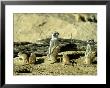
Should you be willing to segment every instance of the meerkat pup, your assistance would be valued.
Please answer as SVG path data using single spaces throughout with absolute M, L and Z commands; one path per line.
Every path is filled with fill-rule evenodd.
M 27 54 L 20 52 L 18 54 L 19 59 L 22 60 L 23 60 L 24 64 L 28 64 L 29 60 L 28 56 L 27 55 Z
M 63 65 L 69 65 L 70 63 L 70 62 L 69 58 L 67 54 L 63 54 L 63 58 L 62 61 Z
M 29 64 L 35 64 L 36 60 L 36 57 L 35 53 L 31 53 L 30 57 L 29 58 Z

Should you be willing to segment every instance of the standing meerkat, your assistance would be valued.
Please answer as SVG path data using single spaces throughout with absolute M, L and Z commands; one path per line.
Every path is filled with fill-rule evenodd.
M 69 58 L 67 54 L 63 54 L 63 58 L 62 61 L 63 65 L 67 65 L 71 63 L 70 62 Z
M 49 56 L 53 51 L 53 49 L 59 45 L 58 37 L 59 33 L 58 32 L 54 32 L 52 35 L 52 37 L 50 41 L 49 52 Z
M 29 58 L 29 64 L 35 64 L 36 60 L 36 57 L 35 53 L 31 53 L 30 57 Z
M 92 54 L 91 45 L 89 44 L 87 44 L 87 46 L 85 54 L 84 64 L 91 64 L 92 62 L 91 58 Z
M 50 41 L 49 51 L 48 56 L 49 56 L 48 61 L 49 59 L 50 63 L 53 63 L 57 61 L 57 57 L 59 49 L 59 44 L 58 37 L 59 33 L 58 32 L 54 32 L 52 35 L 52 37 Z
M 23 60 L 24 65 L 25 64 L 28 64 L 29 60 L 28 56 L 27 55 L 27 54 L 20 52 L 18 54 L 19 59 Z

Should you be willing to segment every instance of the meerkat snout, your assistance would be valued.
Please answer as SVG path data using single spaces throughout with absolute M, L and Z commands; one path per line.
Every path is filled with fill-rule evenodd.
M 36 60 L 36 57 L 35 53 L 31 53 L 30 57 L 29 58 L 29 64 L 35 64 Z
M 67 54 L 63 54 L 63 60 L 62 61 L 63 65 L 67 65 L 71 63 L 70 62 L 69 58 Z

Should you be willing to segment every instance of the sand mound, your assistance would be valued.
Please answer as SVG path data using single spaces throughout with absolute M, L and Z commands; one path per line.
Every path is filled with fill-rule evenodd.
M 96 42 L 97 38 L 97 35 L 96 37 L 97 31 L 97 25 L 96 14 L 65 14 L 25 14 L 20 13 L 18 14 L 14 14 L 14 41 L 17 42 L 27 41 L 30 42 L 36 42 L 36 41 L 41 39 L 50 38 L 53 31 L 58 31 L 60 34 L 60 36 L 58 37 L 63 38 L 70 39 L 72 34 L 72 38 L 75 39 L 83 40 L 94 39 Z

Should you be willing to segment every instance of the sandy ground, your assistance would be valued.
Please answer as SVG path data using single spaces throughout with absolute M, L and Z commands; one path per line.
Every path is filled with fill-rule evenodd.
M 44 64 L 32 65 L 31 64 L 32 70 L 31 68 L 31 72 L 27 73 L 23 72 L 25 73 L 14 73 L 14 75 L 48 75 L 52 76 L 53 74 L 53 76 L 66 75 L 97 75 L 97 65 L 96 64 L 92 65 L 64 65 L 61 63 L 48 64 L 42 63 Z
M 14 61 L 16 61 L 16 57 L 17 55 L 16 55 L 19 51 L 23 51 L 25 53 L 29 54 L 28 56 L 30 56 L 30 54 L 31 52 L 36 52 L 36 63 L 34 64 L 21 65 L 24 64 L 22 60 L 20 60 L 20 62 L 19 61 L 15 63 L 18 63 L 18 65 L 16 65 L 14 64 L 14 75 L 57 75 L 58 76 L 58 75 L 96 75 L 97 74 L 97 60 L 96 60 L 97 55 L 94 57 L 94 61 L 93 61 L 94 63 L 91 64 L 90 65 L 85 65 L 85 64 L 83 64 L 83 60 L 84 60 L 84 53 L 85 53 L 85 48 L 87 47 L 85 45 L 86 45 L 86 42 L 84 42 L 82 41 L 82 43 L 85 43 L 84 45 L 81 44 L 81 45 L 77 46 L 77 48 L 75 48 L 73 47 L 73 49 L 72 49 L 72 46 L 69 46 L 67 49 L 68 50 L 68 49 L 74 50 L 74 49 L 77 49 L 77 51 L 65 51 L 66 49 L 64 49 L 64 52 L 63 51 L 58 53 L 58 58 L 57 58 L 57 62 L 53 64 L 50 64 L 50 63 L 46 62 L 47 59 L 47 56 L 46 55 L 47 55 L 47 52 L 44 52 L 45 51 L 48 50 L 48 44 L 45 45 L 45 44 L 42 45 L 42 44 L 29 43 L 30 44 L 22 42 L 22 43 L 15 43 L 15 45 L 14 45 Z M 63 65 L 63 63 L 62 63 L 62 55 L 65 53 L 66 54 L 69 56 L 70 59 L 70 64 L 69 65 Z M 97 46 L 93 44 L 92 46 L 92 49 L 93 51 L 96 51 Z M 64 40 L 62 40 L 62 44 L 64 42 Z M 83 51 L 78 51 L 78 50 L 83 50 Z M 83 47 L 82 49 L 81 47 Z M 65 47 L 62 47 L 65 48 Z M 65 43 L 66 44 L 66 42 Z M 69 47 L 71 47 L 69 48 Z M 62 50 L 62 48 L 61 49 Z M 67 41 L 68 42 L 68 41 Z M 75 42 L 75 41 L 74 41 Z M 77 41 L 76 41 L 77 42 Z M 79 41 L 80 42 L 80 41 Z M 76 47 L 76 46 L 75 46 Z M 44 50 L 45 49 L 45 50 Z M 20 64 L 19 64 L 20 63 Z

